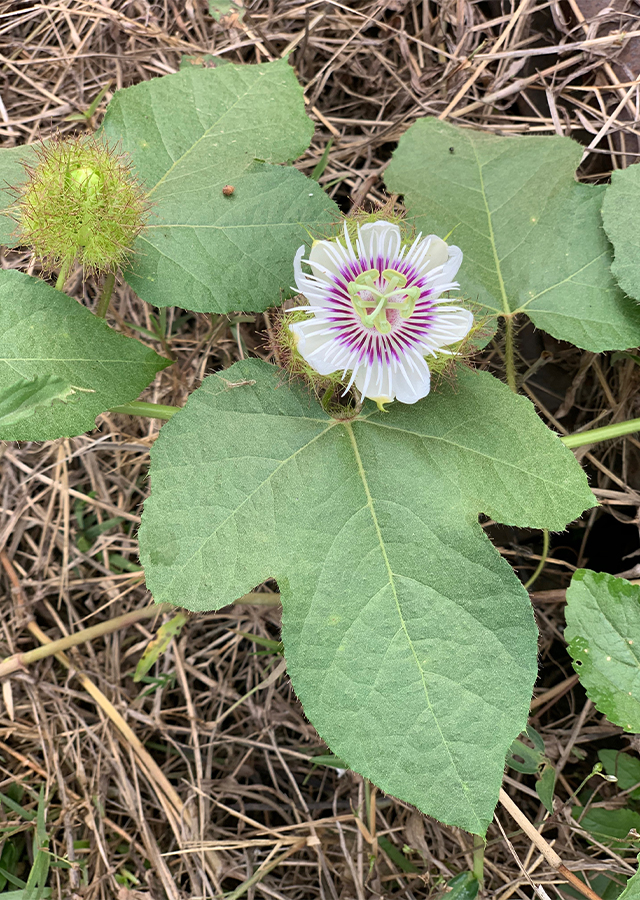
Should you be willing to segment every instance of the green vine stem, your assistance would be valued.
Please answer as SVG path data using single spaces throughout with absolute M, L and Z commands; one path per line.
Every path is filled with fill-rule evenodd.
M 150 418 L 155 418 L 167 420 L 180 410 L 181 407 L 158 404 L 142 401 L 132 401 L 123 405 L 111 408 L 109 412 L 131 415 L 138 415 Z
M 538 565 L 531 576 L 524 585 L 524 588 L 528 590 L 534 583 L 542 572 L 548 556 L 550 539 L 549 532 L 547 529 L 543 529 L 543 547 L 541 557 Z
M 38 647 L 32 650 L 14 654 L 0 662 L 0 679 L 44 658 L 54 655 L 104 635 L 109 634 L 145 619 L 153 618 L 175 608 L 168 604 L 153 604 L 148 607 L 130 612 L 74 633 L 58 640 Z
M 627 421 L 585 431 L 561 437 L 562 442 L 571 449 L 602 441 L 614 439 L 635 432 L 640 431 L 640 417 Z
M 112 271 L 107 273 L 103 285 L 101 294 L 96 308 L 95 315 L 101 318 L 105 318 L 108 310 L 115 283 L 115 273 Z
M 166 612 L 175 612 L 175 607 L 167 603 L 162 604 L 154 604 L 144 608 L 130 612 L 42 645 L 32 650 L 13 654 L 0 662 L 0 679 L 10 675 L 17 671 L 24 671 L 28 665 L 94 639 L 128 627 L 142 620 L 156 617 Z M 272 594 L 252 592 L 237 599 L 233 604 L 243 604 L 257 606 L 276 606 L 280 604 L 280 594 Z
M 560 440 L 570 449 L 617 438 L 629 434 L 640 431 L 640 417 L 628 421 L 564 436 L 560 436 Z M 182 407 L 158 404 L 144 401 L 132 401 L 126 404 L 111 408 L 109 412 L 132 415 L 139 415 L 147 417 L 168 420 L 179 411 Z M 536 571 L 534 574 L 536 578 L 540 572 Z M 545 554 L 543 553 L 543 563 Z
M 473 837 L 473 874 L 476 878 L 478 882 L 480 891 L 482 891 L 484 875 L 485 840 L 482 836 L 474 834 Z

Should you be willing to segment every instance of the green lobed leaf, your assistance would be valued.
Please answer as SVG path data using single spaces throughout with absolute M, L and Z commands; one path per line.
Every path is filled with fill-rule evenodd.
M 600 213 L 604 187 L 578 184 L 574 178 L 583 148 L 569 138 L 532 136 L 505 137 L 452 125 L 427 116 L 417 121 L 401 138 L 385 177 L 389 190 L 404 194 L 406 205 L 419 230 L 444 236 L 453 230 L 451 240 L 463 249 L 464 261 L 458 276 L 463 296 L 479 303 L 486 314 L 492 317 L 525 312 L 537 326 L 558 338 L 595 352 L 634 347 L 640 343 L 640 308 L 621 292 L 610 272 L 611 248 L 603 231 Z
M 500 522 L 558 529 L 595 503 L 576 459 L 539 420 L 532 405 L 487 373 L 460 370 L 454 385 L 445 384 L 414 408 L 395 402 L 385 414 L 369 402 L 355 422 L 332 420 L 299 384 L 286 385 L 284 372 L 259 360 L 247 360 L 207 379 L 163 429 L 151 452 L 152 497 L 146 502 L 139 536 L 141 560 L 154 598 L 202 611 L 222 607 L 269 577 L 278 579 L 283 607 L 282 637 L 291 681 L 311 721 L 336 755 L 384 789 L 449 824 L 484 834 L 497 800 L 507 749 L 524 727 L 537 668 L 535 627 L 527 594 L 514 573 L 489 542 L 477 521 L 481 510 Z
M 47 378 L 70 385 L 75 392 L 71 402 L 54 404 L 37 409 L 33 415 L 7 424 L 0 422 L 0 440 L 46 440 L 80 434 L 95 427 L 95 417 L 107 409 L 135 399 L 159 371 L 172 363 L 137 341 L 118 334 L 76 301 L 38 279 L 13 270 L 2 270 L 0 274 L 0 394 L 15 386 L 19 379 Z
M 572 815 L 579 823 L 582 828 L 598 840 L 606 844 L 620 847 L 620 842 L 625 840 L 630 832 L 640 830 L 640 813 L 628 808 L 608 809 L 597 807 L 591 807 L 585 812 L 584 807 L 573 806 Z
M 294 255 L 299 246 L 310 241 L 310 232 L 327 233 L 339 216 L 338 209 L 317 184 L 293 168 L 274 164 L 292 162 L 308 147 L 314 128 L 304 111 L 302 90 L 286 60 L 254 66 L 228 65 L 211 69 L 190 68 L 119 91 L 110 103 L 103 124 L 103 133 L 131 155 L 134 167 L 147 189 L 152 208 L 148 227 L 136 241 L 132 268 L 125 277 L 141 298 L 157 306 L 175 305 L 203 312 L 262 311 L 292 293 Z M 232 185 L 234 193 L 225 197 L 222 187 Z
M 597 708 L 613 723 L 632 733 L 640 733 L 640 586 L 633 585 L 625 579 L 580 568 L 574 574 L 567 592 L 566 622 L 565 637 L 574 667 L 587 694 Z
M 625 169 L 612 172 L 611 183 L 605 190 L 602 212 L 604 228 L 614 248 L 613 272 L 623 290 L 636 299 L 640 301 L 640 167 L 636 164 Z

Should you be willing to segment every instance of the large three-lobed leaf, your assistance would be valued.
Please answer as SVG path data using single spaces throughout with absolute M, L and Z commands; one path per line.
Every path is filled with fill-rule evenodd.
M 492 815 L 509 745 L 525 725 L 536 670 L 536 630 L 526 592 L 511 569 L 487 540 L 477 520 L 481 511 L 504 523 L 560 529 L 594 502 L 583 473 L 568 449 L 539 420 L 531 404 L 486 373 L 461 370 L 456 379 L 413 408 L 394 403 L 386 415 L 368 403 L 356 421 L 343 422 L 330 418 L 301 386 L 287 384 L 283 372 L 261 361 L 247 360 L 207 379 L 162 431 L 151 454 L 152 494 L 145 507 L 140 534 L 141 557 L 154 598 L 198 610 L 220 608 L 270 576 L 277 579 L 282 594 L 285 655 L 293 684 L 312 723 L 338 756 L 384 789 L 443 821 L 483 834 Z
M 144 82 L 116 93 L 108 108 L 101 133 L 129 153 L 137 173 L 147 187 L 151 208 L 149 224 L 137 241 L 131 270 L 125 276 L 141 298 L 157 306 L 176 306 L 204 312 L 262 311 L 292 292 L 294 252 L 315 233 L 328 233 L 339 217 L 338 209 L 319 186 L 290 166 L 276 165 L 290 162 L 302 154 L 310 142 L 314 127 L 305 113 L 302 90 L 286 60 L 254 66 L 227 65 L 214 69 L 188 68 L 176 74 Z
M 133 400 L 170 362 L 136 340 L 118 334 L 76 301 L 40 280 L 12 270 L 0 271 L 0 394 L 5 401 L 6 417 L 0 420 L 0 440 L 45 440 L 77 435 L 93 428 L 98 414 L 110 408 Z M 50 386 L 58 384 L 58 395 L 45 398 L 44 381 Z M 28 398 L 29 382 L 40 389 L 39 396 Z M 34 401 L 37 406 L 30 410 L 29 403 Z
M 389 188 L 402 194 L 419 230 L 443 236 L 453 231 L 451 239 L 464 251 L 464 261 L 458 277 L 463 295 L 480 304 L 481 310 L 492 317 L 526 313 L 536 325 L 560 339 L 595 352 L 633 347 L 640 343 L 640 308 L 622 293 L 610 271 L 612 250 L 602 227 L 601 209 L 605 187 L 578 184 L 574 176 L 584 148 L 568 138 L 531 136 L 505 137 L 451 125 L 433 118 L 419 119 L 402 137 L 385 176 Z

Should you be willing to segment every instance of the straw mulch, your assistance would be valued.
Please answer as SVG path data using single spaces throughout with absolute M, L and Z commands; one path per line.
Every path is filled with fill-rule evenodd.
M 167 612 L 130 622 L 56 657 L 49 656 L 4 680 L 0 729 L 0 792 L 15 802 L 0 804 L 2 847 L 22 833 L 21 879 L 29 877 L 36 810 L 42 806 L 53 864 L 48 879 L 52 897 L 131 900 L 230 897 L 301 898 L 426 898 L 442 893 L 446 880 L 472 866 L 472 839 L 374 791 L 358 776 L 311 764 L 311 757 L 326 750 L 300 709 L 273 644 L 279 637 L 277 586 L 267 584 L 260 594 L 215 614 L 192 616 L 144 682 L 133 682 L 135 664 Z M 10 147 L 82 127 L 66 117 L 85 110 L 105 85 L 110 87 L 88 127 L 96 127 L 113 90 L 178 70 L 182 54 L 212 54 L 237 63 L 256 63 L 290 54 L 316 127 L 313 143 L 297 166 L 309 175 L 333 140 L 322 183 L 344 210 L 376 207 L 386 200 L 381 176 L 397 139 L 415 119 L 428 114 L 499 133 L 566 134 L 586 145 L 580 177 L 596 182 L 640 155 L 636 77 L 640 66 L 638 8 L 622 0 L 524 0 L 515 7 L 497 0 L 394 0 L 348 4 L 330 0 L 254 0 L 243 14 L 214 19 L 205 0 L 54 0 L 0 3 L 0 143 Z M 147 489 L 148 454 L 160 423 L 104 414 L 90 435 L 43 444 L 1 445 L 0 557 L 6 600 L 2 626 L 2 656 L 144 609 L 151 601 L 137 570 L 136 528 Z M 541 630 L 541 680 L 531 715 L 559 772 L 556 813 L 541 827 L 569 867 L 592 878 L 600 871 L 629 874 L 632 865 L 614 850 L 588 845 L 570 814 L 572 793 L 589 773 L 599 746 L 626 746 L 620 731 L 595 712 L 573 676 L 562 638 L 564 589 L 575 566 L 584 565 L 633 577 L 638 545 L 638 440 L 630 437 L 581 453 L 603 507 L 552 540 L 551 552 L 533 595 Z M 520 336 L 521 372 L 529 371 L 524 387 L 546 421 L 560 431 L 637 416 L 637 367 L 633 360 L 594 356 L 561 344 L 526 326 Z M 269 317 L 214 317 L 169 310 L 163 340 L 147 342 L 177 360 L 146 393 L 150 401 L 180 405 L 205 376 L 246 354 L 267 355 Z M 555 897 L 565 886 L 500 808 L 487 839 L 485 893 L 503 899 L 532 896 L 532 881 Z M 538 533 L 489 526 L 492 537 L 525 580 L 541 558 Z M 153 331 L 152 311 L 120 283 L 109 316 L 114 327 L 133 335 L 132 324 Z M 530 778 L 509 770 L 504 786 L 533 822 L 546 818 Z M 96 284 L 68 283 L 80 302 L 95 304 Z M 4 267 L 29 266 L 29 258 L 14 251 L 1 257 Z M 478 363 L 498 366 L 501 352 L 499 337 Z M 616 790 L 602 782 L 598 801 L 609 806 Z

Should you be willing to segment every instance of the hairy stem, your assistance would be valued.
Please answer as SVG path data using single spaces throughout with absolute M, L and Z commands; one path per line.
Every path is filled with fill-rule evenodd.
M 560 437 L 560 439 L 568 448 L 573 449 L 586 445 L 623 436 L 640 430 L 640 417 L 632 420 Z M 158 404 L 144 401 L 132 401 L 126 404 L 112 408 L 108 411 L 122 414 L 135 415 L 168 420 L 182 407 Z M 329 394 L 328 390 L 321 400 L 323 406 Z M 539 573 L 537 569 L 529 583 L 533 583 L 534 578 L 538 577 Z M 547 551 L 543 551 L 542 565 Z M 546 540 L 548 544 L 548 534 Z
M 139 621 L 155 617 L 173 608 L 170 604 L 155 604 L 148 607 L 130 612 L 74 633 L 60 639 L 28 651 L 14 654 L 0 662 L 0 678 L 7 676 L 43 658 L 51 656 L 92 640 L 96 638 L 130 626 Z
M 106 276 L 103 285 L 101 294 L 95 311 L 95 316 L 105 319 L 115 284 L 115 272 L 109 272 Z
M 507 383 L 513 392 L 517 392 L 515 361 L 515 346 L 514 323 L 513 316 L 505 316 L 505 363 Z
M 175 611 L 175 607 L 168 603 L 161 603 L 138 609 L 50 642 L 28 651 L 16 653 L 0 662 L 0 679 L 24 669 L 31 664 L 97 638 L 128 627 L 142 620 L 156 617 L 166 612 Z M 261 606 L 277 606 L 280 602 L 280 594 L 271 594 L 252 592 L 237 599 L 234 603 Z

